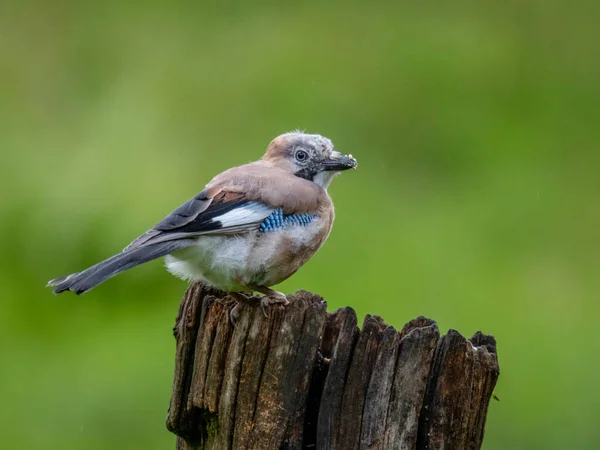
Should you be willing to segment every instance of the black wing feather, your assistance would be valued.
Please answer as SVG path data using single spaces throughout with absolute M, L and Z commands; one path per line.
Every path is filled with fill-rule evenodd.
M 210 197 L 205 189 L 196 196 L 180 206 L 151 229 L 136 239 L 123 250 L 130 250 L 148 244 L 189 237 L 191 235 L 208 234 L 217 232 L 223 228 L 223 224 L 214 218 L 252 202 L 244 198 L 233 198 L 226 200 L 221 196 L 217 198 Z M 246 227 L 228 227 L 227 232 L 234 232 L 243 231 Z
M 221 228 L 222 224 L 218 221 L 212 220 L 216 217 L 249 203 L 249 201 L 244 199 L 238 199 L 222 203 L 213 202 L 207 208 L 203 210 L 194 217 L 189 217 L 184 220 L 173 221 L 169 216 L 153 228 L 156 230 L 172 232 L 197 233 L 212 231 Z

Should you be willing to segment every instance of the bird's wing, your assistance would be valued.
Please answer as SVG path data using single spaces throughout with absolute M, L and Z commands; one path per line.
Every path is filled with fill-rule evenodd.
M 151 229 L 139 237 L 126 247 L 124 251 L 134 249 L 144 245 L 174 240 L 190 238 L 194 236 L 210 234 L 234 234 L 257 229 L 264 220 L 273 212 L 274 208 L 258 201 L 249 200 L 243 193 L 229 191 L 221 188 L 208 188 L 178 208 Z

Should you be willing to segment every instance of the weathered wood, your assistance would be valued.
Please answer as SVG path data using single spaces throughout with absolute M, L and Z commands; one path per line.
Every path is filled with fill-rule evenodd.
M 363 421 L 363 413 L 367 390 L 380 339 L 380 334 L 384 326 L 383 322 L 379 317 L 367 315 L 353 353 L 344 389 L 341 408 L 343 416 L 338 432 L 337 449 L 352 449 L 359 448 L 361 428 Z
M 177 356 L 175 366 L 175 377 L 166 428 L 187 440 L 192 442 L 200 440 L 198 422 L 197 412 L 189 408 L 188 401 L 192 381 L 194 362 L 196 358 L 194 351 L 199 330 L 203 329 L 202 322 L 207 309 L 211 291 L 202 288 L 198 285 L 193 285 L 187 291 L 181 304 L 173 331 L 177 344 Z
M 420 419 L 417 448 L 431 449 L 435 448 L 454 449 L 479 449 L 482 445 L 486 411 L 499 374 L 494 337 L 484 336 L 479 332 L 469 341 L 454 330 L 450 331 L 439 340 L 435 351 Z
M 318 414 L 316 435 L 310 443 L 316 445 L 318 436 L 319 447 L 334 449 L 338 447 L 338 435 L 342 414 L 341 406 L 348 369 L 358 336 L 357 319 L 355 311 L 348 307 L 338 310 L 330 315 L 323 340 L 322 351 L 326 359 L 326 366 L 322 376 L 324 383 Z
M 355 312 L 349 307 L 328 314 L 322 297 L 302 291 L 290 297 L 291 305 L 270 307 L 266 318 L 258 306 L 240 305 L 235 327 L 229 320 L 234 303 L 226 294 L 192 285 L 183 299 L 174 332 L 177 342 L 174 385 L 167 421 L 167 428 L 178 435 L 177 449 L 241 449 L 298 449 L 477 449 L 481 447 L 487 409 L 499 373 L 494 339 L 479 332 L 469 341 L 453 330 L 440 339 L 435 321 L 421 317 L 409 322 L 399 333 L 377 316 L 367 316 L 359 330 Z
M 416 449 L 419 416 L 422 405 L 434 349 L 439 338 L 439 331 L 435 322 L 422 316 L 405 325 L 401 333 L 395 374 L 386 422 L 384 449 Z

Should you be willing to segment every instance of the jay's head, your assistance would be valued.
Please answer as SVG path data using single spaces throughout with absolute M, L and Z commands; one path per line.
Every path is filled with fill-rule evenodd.
M 327 189 L 333 178 L 342 171 L 357 168 L 357 160 L 350 155 L 344 155 L 335 150 L 331 140 L 318 134 L 307 134 L 300 132 L 291 132 L 279 136 L 272 141 L 262 159 L 296 176 L 313 182 Z

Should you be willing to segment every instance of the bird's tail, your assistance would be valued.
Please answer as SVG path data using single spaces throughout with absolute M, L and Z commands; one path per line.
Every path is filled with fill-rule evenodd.
M 122 272 L 138 265 L 166 255 L 175 251 L 189 246 L 195 242 L 186 238 L 185 240 L 180 240 L 168 241 L 154 244 L 150 244 L 130 250 L 126 250 L 103 261 L 81 272 L 75 273 L 65 276 L 56 278 L 48 282 L 46 286 L 54 286 L 53 293 L 57 294 L 69 290 L 74 292 L 79 295 L 88 291 L 110 278 Z

